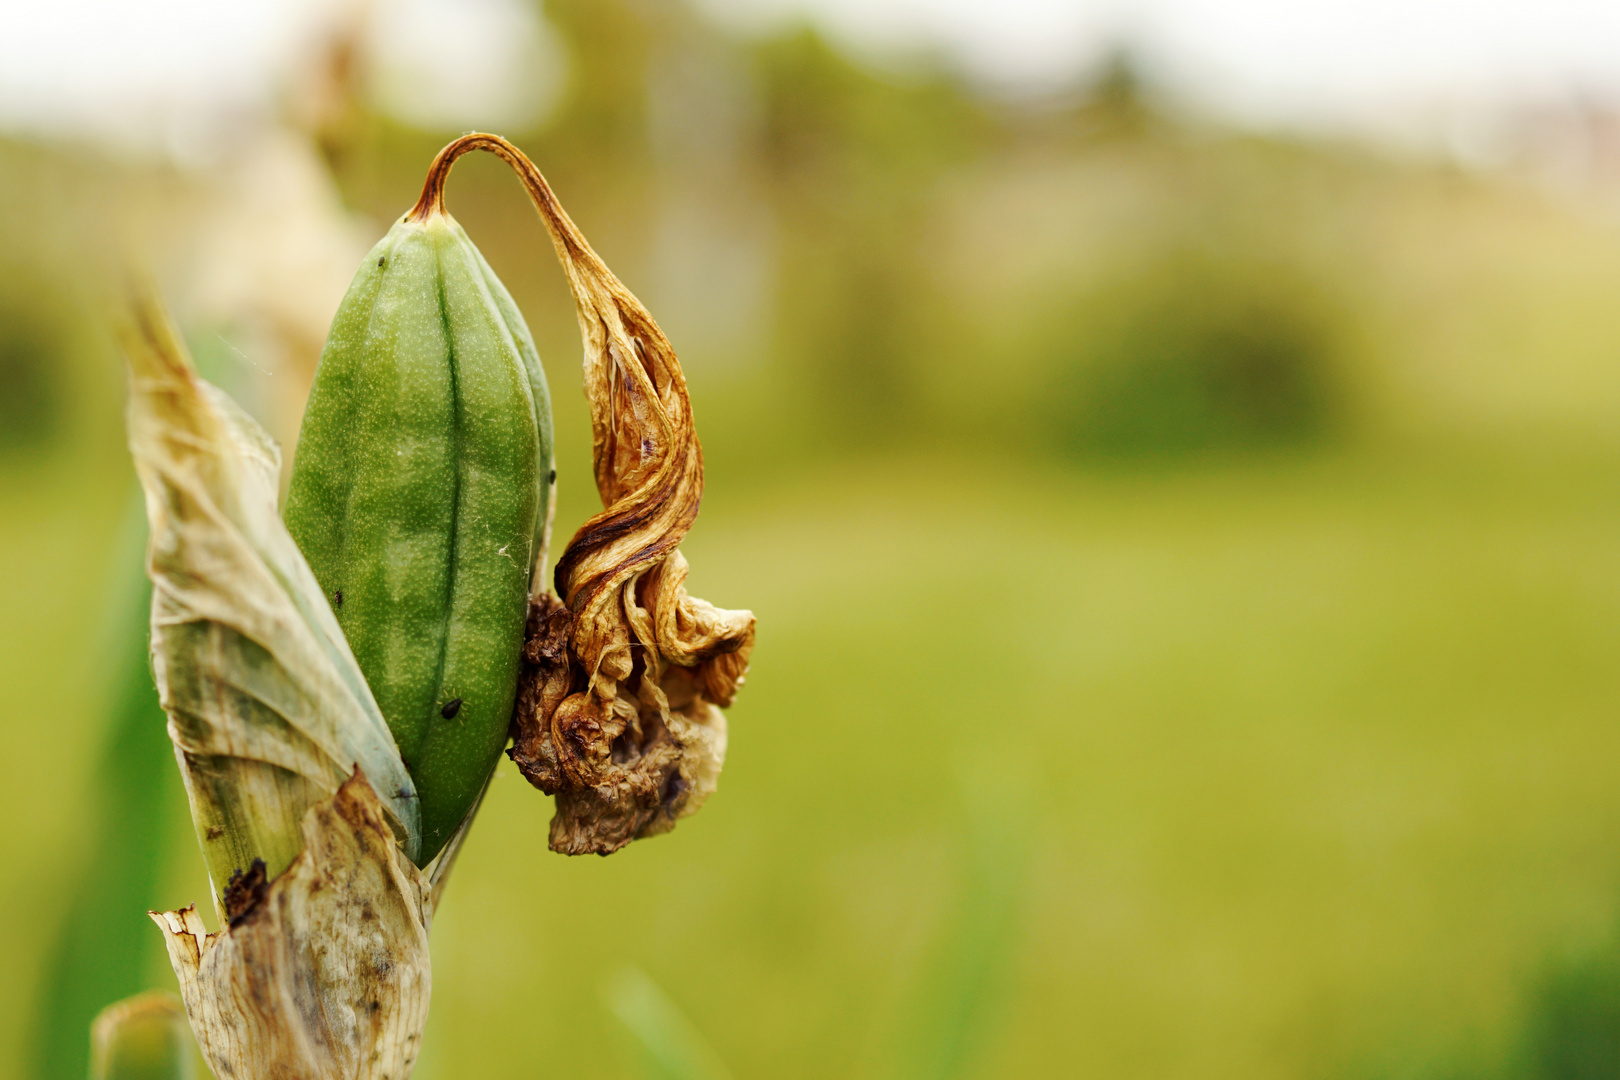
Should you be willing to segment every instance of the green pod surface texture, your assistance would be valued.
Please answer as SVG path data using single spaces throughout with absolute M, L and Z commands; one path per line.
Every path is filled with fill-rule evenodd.
M 422 865 L 438 853 L 476 803 L 505 745 L 515 694 L 531 579 L 545 524 L 554 459 L 549 393 L 531 335 L 510 296 L 465 233 L 447 214 L 435 213 L 420 221 L 400 220 L 367 257 L 339 307 L 314 379 L 298 441 L 284 518 L 329 600 L 412 775 L 421 798 Z

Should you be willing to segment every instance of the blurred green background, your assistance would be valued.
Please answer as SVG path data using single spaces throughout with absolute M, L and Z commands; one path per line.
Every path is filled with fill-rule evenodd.
M 569 74 L 532 130 L 509 126 L 599 251 L 661 321 L 686 365 L 709 471 L 704 513 L 686 545 L 694 595 L 758 613 L 759 640 L 718 796 L 674 833 L 598 861 L 546 852 L 550 803 L 503 764 L 434 927 L 435 993 L 420 1078 L 628 1077 L 1591 1078 L 1620 1076 L 1620 230 L 1615 217 L 1517 178 L 1352 140 L 1255 134 L 1159 92 L 1125 53 L 1039 100 L 993 94 L 940 59 L 877 64 L 803 28 L 743 38 L 671 0 L 546 0 Z M 117 251 L 133 247 L 162 277 L 202 367 L 291 445 L 325 322 L 361 253 L 414 199 L 430 156 L 455 132 L 401 122 L 369 93 L 362 22 L 313 45 L 270 127 L 200 165 L 39 136 L 0 140 L 0 656 L 8 702 L 0 728 L 0 1079 L 82 1077 L 91 1015 L 117 997 L 174 983 L 144 909 L 206 901 L 207 886 L 141 655 L 140 516 L 123 436 L 121 363 L 97 315 Z M 458 165 L 447 202 L 519 300 L 548 364 L 560 443 L 558 546 L 595 507 L 572 307 L 542 228 L 504 165 L 475 156 Z

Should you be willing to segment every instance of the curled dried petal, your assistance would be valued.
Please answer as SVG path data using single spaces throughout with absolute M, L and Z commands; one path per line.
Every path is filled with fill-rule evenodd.
M 581 526 L 556 565 L 557 597 L 539 596 L 533 601 L 510 754 L 531 783 L 558 798 L 550 845 L 561 852 L 607 854 L 636 838 L 666 831 L 712 794 L 724 757 L 727 731 L 720 707 L 730 704 L 745 674 L 754 639 L 754 616 L 748 611 L 724 611 L 686 594 L 687 565 L 677 548 L 697 517 L 703 489 L 703 462 L 683 373 L 671 345 L 649 313 L 592 250 L 533 164 L 509 143 L 493 135 L 473 134 L 457 140 L 440 152 L 414 214 L 440 206 L 445 177 L 457 156 L 478 148 L 506 159 L 522 180 L 552 238 L 574 296 L 584 347 L 585 390 L 591 407 L 595 480 L 605 509 Z

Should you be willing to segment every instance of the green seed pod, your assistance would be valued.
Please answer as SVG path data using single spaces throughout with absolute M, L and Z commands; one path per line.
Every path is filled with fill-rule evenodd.
M 476 803 L 508 737 L 532 575 L 543 544 L 553 466 L 549 392 L 530 333 L 509 295 L 460 226 L 435 204 L 408 213 L 367 256 L 337 312 L 306 407 L 283 518 L 327 596 L 418 788 L 421 815 L 420 865 L 432 860 Z

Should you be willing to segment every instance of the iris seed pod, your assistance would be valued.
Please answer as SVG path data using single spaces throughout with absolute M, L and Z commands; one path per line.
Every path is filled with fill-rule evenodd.
M 509 295 L 460 226 L 437 206 L 408 213 L 366 257 L 338 311 L 306 406 L 284 517 L 327 595 L 417 786 L 422 834 L 419 865 L 432 858 L 476 804 L 505 743 L 514 699 L 531 579 L 542 552 L 553 471 L 550 403 L 544 375 L 527 327 Z
M 491 151 L 514 168 L 547 228 L 574 296 L 584 351 L 584 383 L 591 410 L 595 480 L 604 509 L 581 525 L 556 565 L 556 596 L 538 595 L 532 603 L 510 755 L 531 784 L 557 797 L 549 844 L 558 852 L 608 854 L 636 838 L 660 834 L 699 808 L 715 789 L 726 749 L 726 708 L 744 680 L 755 637 L 752 612 L 720 609 L 687 594 L 687 563 L 677 548 L 697 518 L 703 490 L 703 462 L 685 379 L 673 348 L 650 314 L 589 245 L 532 162 L 507 140 L 474 132 L 447 145 L 432 166 L 418 209 L 438 206 L 445 178 L 457 157 L 471 150 Z

